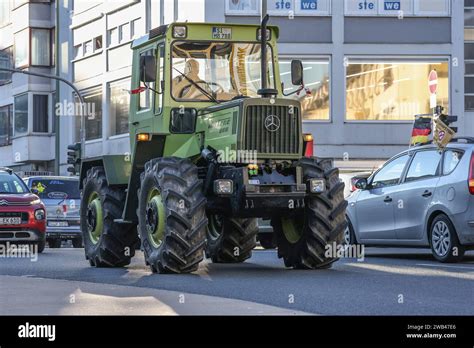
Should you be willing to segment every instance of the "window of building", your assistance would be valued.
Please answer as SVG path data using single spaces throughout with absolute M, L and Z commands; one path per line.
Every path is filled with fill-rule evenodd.
M 49 117 L 49 105 L 48 101 L 49 97 L 48 95 L 33 95 L 33 132 L 38 133 L 48 133 L 49 129 L 48 130 L 49 121 L 48 123 Z
M 14 136 L 18 136 L 26 134 L 28 131 L 28 94 L 23 94 L 14 98 Z
M 303 119 L 308 120 L 330 120 L 330 70 L 329 59 L 312 59 L 310 60 L 303 60 L 304 78 L 305 87 L 310 89 L 312 95 L 307 95 L 303 90 L 298 94 L 294 94 L 289 97 L 301 102 L 303 115 Z M 297 90 L 300 86 L 293 86 L 291 80 L 291 59 L 284 58 L 280 60 L 280 76 L 284 86 L 284 93 L 288 94 Z
M 432 70 L 436 70 L 438 74 L 438 81 L 437 104 L 442 106 L 449 111 L 449 67 L 448 62 L 438 61 L 373 60 L 349 60 L 346 69 L 346 119 L 350 121 L 413 121 L 414 115 L 430 113 L 430 95 L 428 87 L 428 76 Z
M 11 23 L 11 11 L 12 7 L 11 0 L 3 0 L 1 1 L 0 2 L 0 26 L 3 26 L 8 24 Z
M 86 127 L 85 131 L 86 136 L 86 140 L 90 140 L 99 139 L 102 137 L 102 91 L 100 87 L 83 92 L 84 100 L 86 104 L 87 115 L 86 120 Z
M 93 43 L 91 39 L 90 41 L 86 41 L 83 45 L 83 52 L 84 56 L 89 54 L 93 53 Z
M 13 105 L 8 105 L 0 107 L 0 146 L 4 146 L 11 145 L 11 140 L 13 133 Z
M 119 43 L 118 34 L 118 28 L 113 28 L 109 30 L 108 31 L 108 44 L 109 46 L 113 46 Z
M 78 44 L 80 45 L 75 45 L 74 48 L 74 58 L 72 59 L 77 59 L 82 57 L 83 55 L 83 51 L 82 44 Z
M 125 42 L 130 40 L 130 25 L 131 24 L 127 23 L 120 26 L 119 27 L 119 41 L 120 43 Z
M 16 68 L 25 67 L 29 65 L 29 28 L 19 32 L 14 35 L 15 66 Z
M 8 48 L 0 51 L 0 67 L 12 69 L 13 67 L 13 46 Z M 0 71 L 0 85 L 6 84 L 11 82 L 12 80 L 12 74 L 8 72 L 2 71 Z
M 464 45 L 465 75 L 465 111 L 474 111 L 474 82 L 473 84 L 474 76 L 474 1 L 465 1 L 464 22 Z
M 261 5 L 260 0 L 225 0 L 225 11 L 226 15 L 260 15 Z
M 42 29 L 32 28 L 31 31 L 31 64 L 35 66 L 51 66 L 51 29 Z
M 131 24 L 130 30 L 131 28 L 131 35 L 132 39 L 137 38 L 141 33 L 141 19 L 139 18 L 134 20 L 132 20 L 130 26 Z
M 427 179 L 438 175 L 440 168 L 441 159 L 441 155 L 439 151 L 436 151 L 420 151 L 416 153 L 410 165 L 406 178 L 406 182 L 414 181 L 418 180 Z
M 130 88 L 130 79 L 126 79 L 115 82 L 109 84 L 109 113 L 111 129 L 111 134 L 116 135 L 128 133 L 129 129 L 128 125 L 129 119 L 129 110 L 130 96 L 128 92 Z
M 97 36 L 99 37 L 94 38 L 94 52 L 102 49 L 103 46 L 102 41 L 102 36 Z

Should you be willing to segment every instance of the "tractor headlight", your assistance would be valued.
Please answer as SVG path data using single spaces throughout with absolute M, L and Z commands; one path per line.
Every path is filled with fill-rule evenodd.
M 35 219 L 39 221 L 40 221 L 44 220 L 46 216 L 45 213 L 44 209 L 37 209 L 34 214 L 35 215 Z
M 233 192 L 233 182 L 232 180 L 224 179 L 214 180 L 214 192 L 219 195 L 231 195 Z
M 326 183 L 324 179 L 311 179 L 309 180 L 309 184 L 310 192 L 313 193 L 323 193 L 326 189 Z
M 266 39 L 267 41 L 271 40 L 271 31 L 270 29 L 266 29 Z M 261 41 L 261 29 L 260 27 L 257 31 L 257 40 L 260 41 Z
M 185 26 L 174 26 L 173 29 L 173 38 L 186 38 L 187 36 L 187 27 Z

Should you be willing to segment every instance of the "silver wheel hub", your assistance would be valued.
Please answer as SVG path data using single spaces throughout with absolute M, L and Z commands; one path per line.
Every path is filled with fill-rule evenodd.
M 448 225 L 443 221 L 439 221 L 434 225 L 432 232 L 432 242 L 433 248 L 437 255 L 441 256 L 445 256 L 449 252 L 451 245 L 450 231 Z
M 349 245 L 350 243 L 350 231 L 349 227 L 346 227 L 346 228 L 344 232 L 344 241 L 346 245 Z

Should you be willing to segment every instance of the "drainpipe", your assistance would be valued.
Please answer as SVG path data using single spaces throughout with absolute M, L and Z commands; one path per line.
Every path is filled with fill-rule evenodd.
M 55 73 L 56 77 L 60 77 L 60 58 L 59 54 L 60 50 L 59 45 L 59 30 L 60 26 L 59 3 L 62 0 L 56 0 L 55 3 L 56 8 L 55 29 Z M 54 169 L 55 175 L 60 175 L 60 116 L 54 112 L 55 108 L 53 108 L 53 115 L 51 116 L 55 118 L 55 125 L 54 129 L 55 135 L 55 162 Z M 60 102 L 60 81 L 56 78 L 55 97 L 55 106 Z

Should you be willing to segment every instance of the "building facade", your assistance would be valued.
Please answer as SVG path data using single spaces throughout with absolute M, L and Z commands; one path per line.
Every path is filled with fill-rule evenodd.
M 0 166 L 11 166 L 18 170 L 36 170 L 51 171 L 54 166 L 54 128 L 53 105 L 55 86 L 55 82 L 47 79 L 23 75 L 0 72 Z M 48 1 L 2 0 L 0 4 L 0 67 L 26 69 L 36 72 L 49 74 L 54 73 L 54 52 L 55 16 L 54 6 Z
M 474 69 L 474 33 L 474 5 L 472 1 L 454 0 L 266 0 L 173 0 L 111 1 L 89 0 L 60 0 L 58 61 L 61 76 L 72 80 L 81 91 L 87 101 L 95 106 L 94 118 L 86 121 L 86 156 L 129 152 L 128 109 L 131 59 L 130 42 L 155 27 L 175 21 L 201 21 L 223 23 L 259 23 L 263 12 L 271 14 L 271 24 L 280 26 L 279 48 L 281 77 L 287 93 L 293 91 L 289 79 L 290 60 L 297 59 L 303 60 L 306 87 L 312 91 L 310 96 L 293 96 L 301 101 L 304 111 L 304 130 L 315 136 L 315 151 L 318 156 L 335 158 L 344 170 L 370 169 L 408 146 L 414 115 L 431 112 L 427 77 L 433 69 L 438 73 L 437 104 L 443 105 L 450 114 L 460 116 L 457 125 L 461 135 L 473 134 L 474 124 L 471 117 L 474 110 Z M 15 99 L 25 91 L 15 87 L 15 75 L 12 82 L 0 87 L 0 142 L 5 138 L 12 143 L 0 147 L 0 165 L 16 165 L 14 154 L 25 149 L 23 137 L 33 140 L 40 138 L 43 143 L 39 148 L 46 149 L 46 140 L 32 131 L 40 123 L 33 114 L 35 106 L 34 88 L 28 96 L 28 128 L 32 130 L 24 137 L 21 99 Z M 60 118 L 61 170 L 66 171 L 66 145 L 79 140 L 80 118 L 69 115 Z M 74 101 L 74 93 L 63 85 L 59 90 L 58 99 L 64 104 Z M 53 100 L 54 83 L 45 83 L 46 94 Z M 49 149 L 54 150 L 53 135 L 49 134 Z M 2 45 L 0 49 L 8 51 L 12 45 Z M 22 28 L 14 28 L 15 39 Z M 26 161 L 35 159 L 33 151 Z M 26 6 L 39 6 L 30 1 Z M 49 119 L 54 120 L 51 107 Z M 54 21 L 48 25 L 54 27 Z

